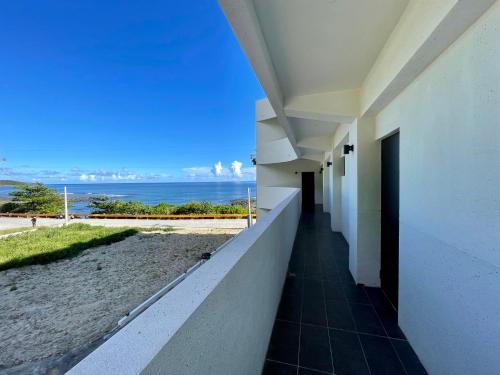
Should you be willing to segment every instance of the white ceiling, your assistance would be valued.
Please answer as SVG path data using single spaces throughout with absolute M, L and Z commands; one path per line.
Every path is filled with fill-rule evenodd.
M 290 125 L 296 137 L 297 142 L 300 142 L 307 138 L 316 137 L 329 137 L 333 135 L 339 124 L 313 120 L 308 120 L 297 118 L 293 118 L 289 117 Z
M 359 88 L 400 17 L 409 0 L 254 0 L 257 15 L 277 76 L 282 93 L 286 97 L 341 90 Z

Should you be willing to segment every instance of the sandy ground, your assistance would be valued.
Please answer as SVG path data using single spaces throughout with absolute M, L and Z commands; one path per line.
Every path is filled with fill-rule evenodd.
M 87 250 L 77 257 L 45 265 L 29 266 L 0 272 L 0 368 L 7 368 L 28 361 L 35 361 L 52 356 L 62 354 L 100 338 L 116 326 L 118 320 L 199 260 L 200 253 L 212 251 L 241 230 L 237 229 L 208 229 L 184 228 L 172 233 L 141 233 L 114 244 Z
M 246 219 L 204 219 L 182 220 L 155 220 L 133 219 L 73 219 L 70 223 L 84 223 L 92 225 L 117 226 L 121 227 L 125 226 L 144 227 L 148 228 L 153 227 L 171 227 L 194 228 L 246 228 L 247 224 Z M 31 219 L 23 218 L 18 218 L 0 217 L 0 229 L 7 229 L 20 227 L 31 226 Z M 64 224 L 64 220 L 60 219 L 49 219 L 39 218 L 36 225 L 43 226 L 55 226 Z

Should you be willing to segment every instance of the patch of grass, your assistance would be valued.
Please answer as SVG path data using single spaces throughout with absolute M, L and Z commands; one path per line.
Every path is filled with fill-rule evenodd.
M 0 235 L 2 235 L 14 233 L 20 232 L 32 229 L 32 227 L 22 227 L 18 228 L 14 228 L 4 229 L 0 230 Z
M 49 227 L 42 227 L 35 231 L 11 237 L 0 239 L 0 270 L 34 264 L 46 264 L 54 261 L 73 257 L 87 249 L 103 245 L 108 245 L 122 240 L 128 237 L 139 233 L 142 229 L 124 227 L 115 227 L 93 226 L 86 224 L 72 224 L 67 226 L 59 228 Z

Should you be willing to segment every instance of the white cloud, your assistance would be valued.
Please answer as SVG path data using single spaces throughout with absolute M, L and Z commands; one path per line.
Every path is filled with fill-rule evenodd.
M 136 180 L 141 179 L 141 177 L 135 174 L 130 173 L 126 174 L 116 173 L 112 173 L 111 176 L 112 180 L 116 180 L 114 181 L 121 180 L 129 180 L 133 181 Z
M 223 175 L 224 169 L 222 165 L 221 161 L 219 161 L 215 164 L 214 165 L 212 169 L 212 172 L 214 176 L 219 177 Z
M 212 180 L 229 181 L 237 179 L 255 180 L 256 171 L 254 166 L 250 167 L 243 167 L 243 163 L 236 160 L 231 163 L 231 168 L 224 167 L 221 161 L 218 161 L 213 167 L 201 166 L 191 167 L 182 169 L 182 170 L 187 178 L 200 181 L 214 181 Z
M 86 174 L 84 173 L 80 175 L 79 179 L 82 181 L 95 181 L 96 179 L 96 175 L 92 174 Z
M 242 171 L 242 169 L 243 163 L 240 162 L 235 160 L 235 161 L 232 162 L 231 167 L 232 173 L 234 177 L 238 177 L 239 178 L 243 176 Z
M 0 165 L 0 179 L 5 178 L 14 178 L 22 180 L 30 180 L 35 179 L 46 182 L 71 181 L 78 180 L 82 182 L 137 181 L 156 181 L 172 177 L 171 175 L 161 172 L 149 172 L 139 173 L 123 168 L 113 171 L 101 169 L 85 169 L 78 167 L 74 167 L 69 170 L 60 170 L 34 169 L 28 166 L 20 166 L 15 169 Z M 211 176 L 210 168 L 207 168 L 207 174 Z M 2 164 L 0 156 L 0 164 Z

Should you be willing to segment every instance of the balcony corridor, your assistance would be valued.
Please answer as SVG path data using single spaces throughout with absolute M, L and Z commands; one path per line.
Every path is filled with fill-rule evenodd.
M 315 374 L 362 375 L 395 374 L 414 375 L 427 374 L 397 324 L 397 314 L 379 288 L 370 288 L 356 285 L 348 269 L 348 246 L 342 236 L 330 230 L 330 215 L 322 213 L 321 206 L 317 206 L 315 213 L 303 213 L 298 229 L 290 262 L 288 275 L 284 288 L 267 355 L 263 375 L 279 374 L 284 375 L 292 374 L 309 375 Z

